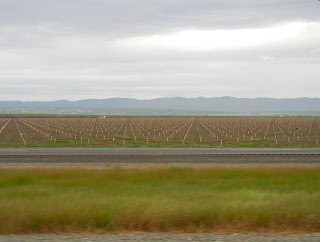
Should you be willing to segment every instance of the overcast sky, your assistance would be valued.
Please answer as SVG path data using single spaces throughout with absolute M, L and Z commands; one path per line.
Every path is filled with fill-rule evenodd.
M 290 98 L 295 97 L 320 97 L 320 1 L 314 0 L 113 0 L 0 0 L 0 100 L 56 100 L 63 99 L 74 100 L 94 98 L 128 97 L 142 99 L 179 96 L 184 97 L 217 97 L 221 96 Z

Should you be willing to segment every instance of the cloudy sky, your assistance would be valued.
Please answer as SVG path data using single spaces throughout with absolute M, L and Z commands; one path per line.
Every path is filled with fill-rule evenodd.
M 291 97 L 320 97 L 320 1 L 314 0 L 129 0 L 0 0 L 0 100 L 56 100 L 63 99 L 74 100 L 94 98 L 126 97 L 144 99 L 179 96 L 186 97 L 217 97 L 221 96 L 290 98 Z

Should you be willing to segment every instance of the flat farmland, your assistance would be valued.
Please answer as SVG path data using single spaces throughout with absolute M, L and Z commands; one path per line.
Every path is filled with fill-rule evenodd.
M 309 147 L 314 148 L 319 147 L 320 125 L 320 118 L 174 118 L 142 117 L 140 118 L 0 118 L 0 147 L 105 147 L 211 147 Z

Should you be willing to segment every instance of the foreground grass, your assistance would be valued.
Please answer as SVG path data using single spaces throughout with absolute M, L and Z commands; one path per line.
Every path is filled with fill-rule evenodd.
M 184 232 L 207 231 L 247 231 L 282 232 L 288 231 L 303 232 L 309 232 L 320 231 L 320 168 L 297 168 L 262 167 L 258 168 L 166 168 L 122 169 L 118 168 L 102 170 L 70 169 L 0 169 L 0 233 L 69 232 L 96 232 L 132 230 L 147 231 L 179 231 Z

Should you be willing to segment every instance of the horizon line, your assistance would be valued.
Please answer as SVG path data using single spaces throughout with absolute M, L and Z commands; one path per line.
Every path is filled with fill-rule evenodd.
M 192 99 L 198 99 L 202 98 L 205 99 L 222 98 L 226 98 L 245 99 L 319 99 L 320 97 L 294 97 L 284 98 L 286 97 L 281 98 L 275 97 L 276 98 L 270 97 L 244 97 L 226 96 L 206 97 L 201 96 L 197 97 L 190 97 L 174 96 L 172 97 L 160 97 L 156 98 L 144 99 L 125 97 L 119 97 L 99 98 L 90 98 L 84 99 L 70 100 L 66 99 L 46 100 L 33 100 L 29 101 L 15 100 L 0 100 L 0 102 L 51 102 L 64 101 L 73 102 L 91 100 L 99 100 L 118 99 L 132 99 L 140 101 L 147 101 L 159 99 L 171 99 L 175 98 Z

